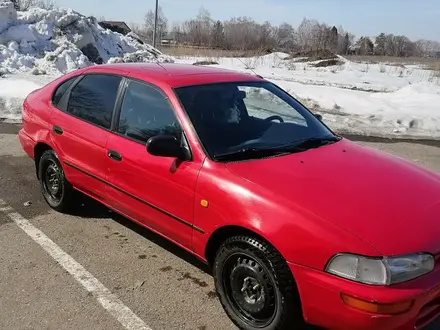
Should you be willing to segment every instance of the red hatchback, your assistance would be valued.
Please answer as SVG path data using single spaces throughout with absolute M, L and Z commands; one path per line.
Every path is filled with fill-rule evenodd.
M 89 67 L 68 74 L 29 95 L 23 105 L 23 127 L 19 134 L 22 147 L 34 160 L 44 199 L 54 209 L 64 213 L 75 206 L 74 191 L 80 191 L 130 219 L 164 236 L 212 266 L 218 296 L 228 316 L 240 329 L 301 329 L 304 323 L 331 329 L 417 330 L 438 325 L 440 310 L 440 176 L 409 162 L 351 142 L 335 134 L 296 99 L 272 83 L 259 77 L 221 69 L 175 64 L 114 64 Z

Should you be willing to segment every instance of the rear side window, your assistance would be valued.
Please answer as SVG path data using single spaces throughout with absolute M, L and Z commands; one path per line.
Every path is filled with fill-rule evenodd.
M 174 136 L 180 140 L 182 130 L 172 107 L 168 100 L 160 91 L 155 88 L 140 82 L 134 81 L 130 81 L 123 99 L 118 128 L 118 133 L 136 140 L 142 143 L 146 143 L 151 137 L 161 134 L 169 134 Z
M 67 112 L 81 119 L 104 128 L 109 129 L 111 125 L 112 116 L 117 95 L 120 83 L 122 78 L 114 75 L 96 74 L 92 74 L 84 77 L 72 90 L 70 94 L 67 110 Z
M 59 85 L 55 91 L 52 97 L 52 103 L 54 106 L 58 106 L 58 105 L 61 100 L 63 96 L 71 85 L 77 78 L 78 77 L 75 77 L 71 78 Z

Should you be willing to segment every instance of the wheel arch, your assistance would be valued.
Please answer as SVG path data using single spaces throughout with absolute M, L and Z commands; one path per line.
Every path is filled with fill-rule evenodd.
M 259 239 L 271 245 L 282 255 L 281 253 L 274 244 L 256 231 L 249 228 L 238 225 L 226 225 L 218 228 L 211 234 L 206 245 L 205 250 L 205 257 L 209 266 L 212 266 L 214 261 L 215 256 L 218 249 L 223 242 L 230 237 L 240 235 L 246 235 L 254 237 Z
M 34 149 L 34 153 L 35 167 L 37 179 L 41 179 L 39 177 L 39 165 L 41 157 L 46 150 L 53 150 L 53 148 L 48 144 L 44 142 L 39 142 L 35 145 Z

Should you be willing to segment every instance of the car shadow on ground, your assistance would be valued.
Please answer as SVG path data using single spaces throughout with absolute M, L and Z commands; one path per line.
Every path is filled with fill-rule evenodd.
M 79 207 L 75 208 L 75 211 L 70 212 L 70 215 L 83 218 L 104 219 L 111 219 L 157 245 L 187 262 L 196 267 L 205 273 L 211 275 L 212 273 L 209 266 L 193 255 L 179 246 L 158 234 L 111 210 L 104 205 L 84 195 L 78 193 L 77 200 Z
M 78 202 L 80 205 L 75 211 L 70 213 L 73 216 L 91 219 L 110 219 L 129 229 L 155 244 L 159 246 L 209 275 L 212 276 L 212 272 L 209 266 L 187 251 L 161 236 L 125 217 L 111 210 L 104 205 L 84 195 L 78 193 Z M 307 325 L 303 328 L 297 330 L 325 330 L 323 328 Z

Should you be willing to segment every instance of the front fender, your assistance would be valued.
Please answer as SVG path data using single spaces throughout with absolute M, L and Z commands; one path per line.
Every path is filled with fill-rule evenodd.
M 287 201 L 277 194 L 236 176 L 228 171 L 216 170 L 203 168 L 199 177 L 196 189 L 194 212 L 194 225 L 203 230 L 203 233 L 194 231 L 193 246 L 195 253 L 206 260 L 205 252 L 206 246 L 211 236 L 217 231 L 226 226 L 240 227 L 253 232 L 262 237 L 275 247 L 287 261 L 318 269 L 323 269 L 328 260 L 335 254 L 340 252 L 351 251 L 366 255 L 377 255 L 378 251 L 354 235 L 309 211 L 296 205 L 293 201 Z

